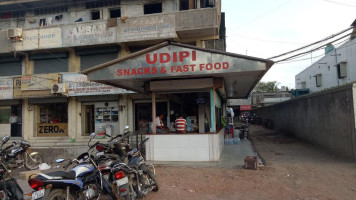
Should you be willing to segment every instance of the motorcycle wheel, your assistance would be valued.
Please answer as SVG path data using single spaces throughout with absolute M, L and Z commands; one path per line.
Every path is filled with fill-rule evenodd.
M 149 177 L 154 183 L 154 189 L 153 187 L 152 191 L 157 192 L 159 189 L 159 185 L 155 175 L 154 175 L 152 171 L 149 170 L 151 169 L 147 169 L 147 173 Z
M 55 189 L 51 191 L 46 199 L 47 200 L 66 200 L 67 198 L 66 194 L 66 190 L 62 189 Z M 75 198 L 70 194 L 69 193 L 69 198 L 67 199 L 71 200 L 75 200 Z
M 26 169 L 30 170 L 34 170 L 39 168 L 39 165 L 43 162 L 43 158 L 39 155 L 37 154 L 32 156 L 31 155 L 32 159 L 30 158 L 29 157 L 25 157 L 25 161 L 24 165 Z M 35 160 L 35 162 L 33 161 L 31 161 L 33 160 L 31 159 Z M 28 156 L 30 156 L 29 154 Z

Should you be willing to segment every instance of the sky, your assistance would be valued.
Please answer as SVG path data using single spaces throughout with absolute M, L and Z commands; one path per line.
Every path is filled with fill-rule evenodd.
M 245 55 L 263 58 L 269 58 L 289 51 L 317 41 L 339 32 L 349 27 L 356 18 L 356 0 L 222 0 L 222 12 L 225 12 L 226 24 L 226 40 L 227 51 Z M 280 83 L 279 86 L 287 86 L 290 88 L 295 88 L 295 76 L 300 72 L 322 57 L 324 51 L 316 51 L 303 57 L 297 58 L 292 62 L 278 64 L 274 64 L 261 80 L 264 81 L 276 81 Z

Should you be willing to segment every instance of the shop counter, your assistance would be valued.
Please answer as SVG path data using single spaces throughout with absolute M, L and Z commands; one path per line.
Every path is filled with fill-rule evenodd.
M 218 161 L 223 148 L 224 142 L 224 129 L 223 129 L 216 133 L 201 133 L 165 134 L 148 134 L 145 136 L 149 138 L 146 144 L 146 159 L 153 161 L 209 161 L 213 162 Z

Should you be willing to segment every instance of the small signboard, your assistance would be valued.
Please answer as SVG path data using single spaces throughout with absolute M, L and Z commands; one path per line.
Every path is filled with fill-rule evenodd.
M 37 129 L 36 136 L 41 137 L 55 137 L 64 136 L 68 136 L 68 123 L 38 123 L 37 125 Z
M 248 111 L 252 110 L 252 106 L 250 105 L 240 105 L 240 111 Z
M 13 97 L 13 79 L 0 79 L 0 99 L 12 99 Z

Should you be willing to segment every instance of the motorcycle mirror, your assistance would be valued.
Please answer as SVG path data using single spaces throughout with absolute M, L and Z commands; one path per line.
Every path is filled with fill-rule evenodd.
M 63 159 L 58 159 L 57 158 L 56 163 L 61 163 L 65 160 Z
M 124 131 L 127 131 L 129 128 L 129 126 L 125 126 Z
M 89 138 L 92 139 L 96 136 L 96 133 L 94 132 L 90 134 Z
M 5 143 L 10 139 L 10 136 L 9 135 L 5 135 L 2 139 L 2 142 Z

